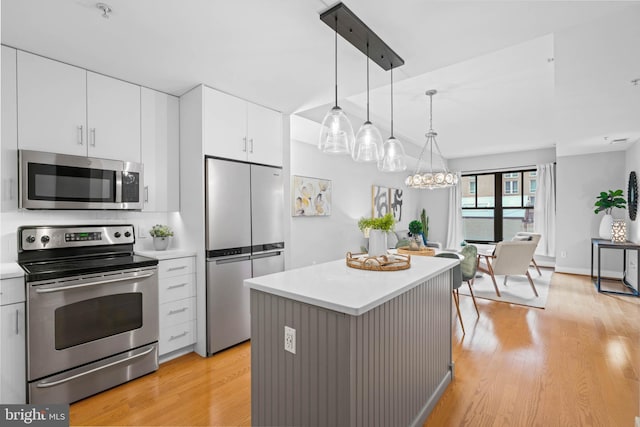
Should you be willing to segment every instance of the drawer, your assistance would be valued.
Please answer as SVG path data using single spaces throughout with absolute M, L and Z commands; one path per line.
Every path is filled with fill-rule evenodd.
M 159 308 L 159 326 L 161 330 L 183 323 L 195 320 L 196 316 L 195 313 L 195 297 L 184 299 L 161 304 Z
M 183 323 L 164 329 L 160 329 L 159 352 L 162 355 L 190 345 L 195 343 L 195 321 L 190 321 Z
M 177 258 L 168 260 L 164 260 L 160 261 L 158 265 L 158 269 L 159 279 L 160 279 L 182 275 L 192 274 L 195 273 L 195 257 L 185 257 L 183 258 Z
M 184 275 L 160 279 L 159 282 L 159 304 L 163 304 L 172 301 L 179 300 L 195 296 L 195 274 L 188 275 Z
M 16 303 L 25 301 L 25 283 L 23 277 L 18 277 L 14 278 L 0 280 L 0 305 L 4 305 Z

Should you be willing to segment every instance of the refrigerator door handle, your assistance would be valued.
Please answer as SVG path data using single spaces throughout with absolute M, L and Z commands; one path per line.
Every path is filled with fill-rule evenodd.
M 245 261 L 248 261 L 252 258 L 248 255 L 244 256 L 238 257 L 225 258 L 215 259 L 217 258 L 209 259 L 208 258 L 207 262 L 214 262 L 215 260 L 216 265 L 226 264 Z
M 266 252 L 256 253 L 252 254 L 251 259 L 257 259 L 270 257 L 279 256 L 283 253 L 280 249 L 276 251 Z

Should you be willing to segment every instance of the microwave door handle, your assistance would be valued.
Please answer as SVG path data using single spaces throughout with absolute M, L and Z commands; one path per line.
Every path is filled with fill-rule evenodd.
M 120 171 L 116 171 L 116 177 L 115 175 L 116 183 L 116 187 L 115 202 L 118 203 L 122 203 L 122 185 L 123 181 L 122 177 L 123 173 L 120 169 Z
M 54 288 L 36 289 L 36 293 L 50 293 L 68 290 L 81 288 L 99 285 L 124 281 L 136 279 L 141 279 L 149 277 L 154 275 L 156 273 L 145 273 L 147 274 L 135 275 L 137 276 L 121 277 L 121 278 L 96 281 L 88 283 L 73 285 L 58 287 Z

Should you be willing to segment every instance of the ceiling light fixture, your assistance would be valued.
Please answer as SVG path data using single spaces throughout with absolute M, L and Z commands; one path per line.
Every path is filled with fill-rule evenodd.
M 329 154 L 351 154 L 353 149 L 355 137 L 351 123 L 344 112 L 338 105 L 337 63 L 337 47 L 338 25 L 338 17 L 336 14 L 335 19 L 335 55 L 334 59 L 335 71 L 335 105 L 328 111 L 323 120 L 321 133 L 319 141 L 318 148 L 322 151 Z
M 320 14 L 320 19 L 335 31 L 336 72 L 335 106 L 328 112 L 323 121 L 318 148 L 324 152 L 340 154 L 350 154 L 355 161 L 372 162 L 377 161 L 379 170 L 384 170 L 382 160 L 382 138 L 378 130 L 371 124 L 369 116 L 369 59 L 388 71 L 404 64 L 404 60 L 400 57 L 348 8 L 340 2 Z M 358 132 L 358 142 L 356 145 L 351 125 L 342 110 L 338 105 L 337 86 L 337 38 L 338 34 L 367 56 L 367 119 Z M 392 154 L 401 150 L 402 162 L 404 162 L 404 151 L 401 145 L 393 136 L 393 121 L 391 119 L 392 135 L 389 140 Z M 404 170 L 396 169 L 398 161 L 386 162 L 392 166 L 387 171 Z
M 384 142 L 382 157 L 378 165 L 378 169 L 384 172 L 398 172 L 406 170 L 405 152 L 402 144 L 393 134 L 394 127 L 393 114 L 393 66 L 391 69 L 391 83 L 390 87 L 391 97 L 390 135 L 390 136 L 385 143 Z
M 429 98 L 429 129 L 426 134 L 426 141 L 419 157 L 415 173 L 406 178 L 405 183 L 409 188 L 424 189 L 435 189 L 451 187 L 458 183 L 458 176 L 448 171 L 444 162 L 440 149 L 436 140 L 437 133 L 433 130 L 432 119 L 432 104 L 433 96 L 438 92 L 435 90 L 430 90 L 425 93 Z M 429 170 L 426 172 L 421 172 L 421 163 L 423 158 L 428 148 L 430 155 L 429 163 L 430 162 Z M 433 168 L 433 163 L 434 145 L 437 154 L 440 159 L 442 170 L 436 172 Z
M 106 19 L 109 19 L 112 12 L 112 8 L 108 5 L 104 3 L 98 3 L 97 2 L 96 7 L 102 11 L 102 17 Z
M 360 162 L 379 162 L 381 154 L 383 142 L 380 131 L 371 123 L 369 113 L 369 54 L 368 56 L 369 45 L 367 41 L 366 75 L 367 79 L 367 99 L 366 106 L 367 116 L 365 121 L 356 134 L 355 144 L 352 155 L 353 160 Z

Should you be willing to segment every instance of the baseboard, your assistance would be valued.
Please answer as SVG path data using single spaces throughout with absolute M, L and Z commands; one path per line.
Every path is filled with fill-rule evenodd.
M 190 346 L 175 350 L 175 351 L 168 353 L 159 356 L 159 363 L 161 364 L 192 352 L 194 352 L 194 345 L 190 345 Z
M 586 268 L 576 268 L 557 266 L 556 264 L 555 272 L 559 273 L 563 273 L 580 275 L 591 276 L 591 270 Z M 601 271 L 601 277 L 605 278 L 622 279 L 622 274 L 620 271 L 606 270 Z M 594 274 L 598 273 L 594 270 Z

